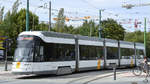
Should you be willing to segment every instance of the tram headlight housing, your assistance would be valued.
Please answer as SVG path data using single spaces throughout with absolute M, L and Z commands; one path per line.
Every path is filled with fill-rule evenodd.
M 17 61 L 16 66 L 17 69 L 20 68 L 21 63 L 19 61 L 18 63 Z

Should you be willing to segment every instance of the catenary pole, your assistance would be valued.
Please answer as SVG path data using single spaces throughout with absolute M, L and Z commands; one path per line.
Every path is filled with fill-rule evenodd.
M 30 30 L 29 29 L 29 0 L 27 0 L 27 4 L 26 17 L 26 31 Z
M 49 3 L 49 29 L 48 29 L 50 32 L 51 28 L 51 0 Z
M 144 42 L 145 52 L 145 56 L 146 54 L 146 18 L 144 18 Z
M 99 10 L 99 38 L 101 38 L 101 10 Z

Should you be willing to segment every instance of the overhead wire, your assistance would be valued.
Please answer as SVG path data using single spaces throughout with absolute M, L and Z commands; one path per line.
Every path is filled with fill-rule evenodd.
M 92 14 L 94 11 L 91 12 L 91 11 L 88 10 L 88 11 L 83 9 L 79 9 L 79 10 L 82 10 L 82 13 L 81 13 L 81 11 L 77 11 L 78 12 L 78 15 L 77 16 L 80 17 L 80 14 L 87 14 L 87 15 L 90 14 L 91 16 L 97 16 L 98 17 L 98 15 L 94 15 L 96 13 Z M 83 2 L 91 6 L 93 8 L 98 10 L 99 8 L 90 3 L 87 0 L 81 0 Z M 116 16 L 119 16 L 120 17 L 120 14 L 115 14 L 111 12 L 109 10 L 105 10 L 104 13 L 108 13 L 108 14 L 111 14 L 114 15 L 116 17 Z M 73 16 L 76 16 L 74 15 L 75 12 L 73 12 L 68 10 L 70 13 L 68 14 L 73 17 Z M 24 0 L 22 0 L 24 4 L 25 2 Z M 43 1 L 43 0 L 40 0 L 40 1 Z M 6 0 L 8 2 L 8 0 Z M 35 7 L 34 5 L 33 7 Z M 57 10 L 58 10 L 58 9 Z M 58 11 L 57 12 L 58 12 Z M 65 12 L 66 13 L 66 12 Z M 80 14 L 79 14 L 80 13 Z M 91 14 L 90 13 L 91 13 Z M 123 17 L 122 18 L 123 18 Z

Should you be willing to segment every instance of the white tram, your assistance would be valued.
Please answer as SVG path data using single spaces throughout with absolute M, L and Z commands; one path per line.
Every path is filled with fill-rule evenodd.
M 109 39 L 100 39 L 95 37 L 91 37 L 75 35 L 58 33 L 54 32 L 36 31 L 26 31 L 28 32 L 23 32 L 19 35 L 17 40 L 18 42 L 17 48 L 15 52 L 14 60 L 12 68 L 12 73 L 17 74 L 58 74 L 56 75 L 72 73 L 76 71 L 76 72 L 84 70 L 88 70 L 105 69 L 109 68 L 110 63 L 116 63 L 118 68 L 119 67 L 133 67 L 137 65 L 139 61 L 143 60 L 143 56 L 145 55 L 145 49 L 143 44 L 130 42 L 113 40 Z

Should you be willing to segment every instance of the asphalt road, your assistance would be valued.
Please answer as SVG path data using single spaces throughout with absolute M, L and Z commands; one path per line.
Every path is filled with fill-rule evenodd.
M 134 76 L 131 71 L 130 69 L 120 69 L 122 70 L 117 70 L 117 80 L 114 80 L 113 77 L 113 70 L 109 70 L 103 71 L 105 70 L 97 71 L 91 71 L 85 72 L 75 73 L 68 75 L 59 76 L 53 75 L 45 75 L 41 76 L 31 75 L 15 75 L 11 74 L 11 72 L 7 73 L 9 72 L 3 72 L 3 74 L 0 74 L 0 84 L 130 84 L 134 83 L 141 84 L 150 84 L 150 82 L 146 83 L 144 80 L 144 74 L 141 76 Z M 150 80 L 150 76 L 148 79 Z

